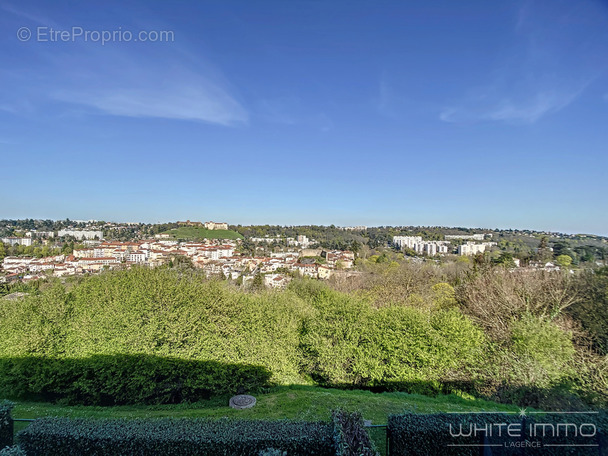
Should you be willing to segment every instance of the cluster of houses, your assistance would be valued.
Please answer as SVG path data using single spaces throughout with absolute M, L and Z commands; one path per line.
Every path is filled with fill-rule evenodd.
M 313 258 L 303 256 L 310 255 L 311 251 L 293 249 L 286 252 L 272 253 L 270 257 L 247 256 L 235 253 L 240 241 L 207 239 L 199 242 L 181 242 L 155 239 L 129 242 L 111 241 L 101 242 L 94 246 L 74 250 L 71 255 L 60 255 L 42 258 L 20 257 L 5 257 L 2 266 L 8 281 L 17 279 L 30 280 L 51 275 L 59 277 L 69 275 L 99 272 L 103 270 L 125 268 L 135 265 L 145 265 L 151 267 L 162 266 L 179 257 L 188 257 L 196 268 L 201 268 L 208 276 L 217 275 L 236 280 L 240 277 L 246 282 L 254 279 L 255 275 L 262 274 L 267 287 L 283 288 L 294 274 L 320 279 L 328 279 L 336 269 L 348 269 L 353 267 L 355 256 L 351 251 L 317 251 L 311 252 L 325 258 L 323 265 Z

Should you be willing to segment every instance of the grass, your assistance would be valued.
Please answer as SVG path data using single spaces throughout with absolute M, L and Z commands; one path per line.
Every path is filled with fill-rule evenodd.
M 194 240 L 203 239 L 231 239 L 229 240 L 244 239 L 241 234 L 231 230 L 210 230 L 200 227 L 179 227 L 160 234 L 169 234 L 174 239 Z
M 349 410 L 359 410 L 365 419 L 372 420 L 372 424 L 386 424 L 388 415 L 408 411 L 422 413 L 488 411 L 517 411 L 518 407 L 453 395 L 431 397 L 397 392 L 387 393 L 373 393 L 368 391 L 327 389 L 311 386 L 294 386 L 274 387 L 264 394 L 256 394 L 257 404 L 252 409 L 234 410 L 228 406 L 229 397 L 217 397 L 210 400 L 189 404 L 146 406 L 120 406 L 108 407 L 86 406 L 69 406 L 40 402 L 28 402 L 16 401 L 16 406 L 12 413 L 14 418 L 36 418 L 48 416 L 102 418 L 142 418 L 165 417 L 185 418 L 204 417 L 216 418 L 225 417 L 253 419 L 264 419 L 329 420 L 333 409 L 340 407 Z M 370 434 L 383 455 L 385 444 L 385 431 L 379 428 L 370 430 Z M 23 429 L 28 423 L 18 422 L 14 424 L 17 431 Z

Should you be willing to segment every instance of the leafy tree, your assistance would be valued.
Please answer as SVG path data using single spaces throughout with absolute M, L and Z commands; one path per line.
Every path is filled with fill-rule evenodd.
M 582 324 L 583 327 L 590 336 L 593 343 L 594 348 L 603 355 L 608 355 L 608 267 L 604 267 L 594 272 L 590 271 L 586 271 L 578 277 L 578 286 L 581 299 L 568 309 L 569 315 Z
M 571 256 L 563 254 L 558 256 L 557 255 L 556 262 L 560 267 L 567 268 L 571 265 L 573 260 Z
M 259 273 L 258 273 L 253 277 L 251 288 L 254 290 L 259 290 L 257 291 L 264 289 L 264 282 L 263 275 Z
M 501 252 L 498 258 L 494 260 L 493 259 L 494 263 L 499 264 L 507 268 L 512 268 L 516 267 L 516 265 L 512 254 L 507 252 Z
M 522 380 L 529 384 L 536 384 L 540 386 L 546 386 L 572 374 L 571 367 L 575 351 L 572 341 L 572 335 L 563 331 L 552 322 L 544 319 L 535 317 L 530 314 L 526 314 L 519 320 L 514 323 L 511 337 L 515 354 L 520 357 L 518 369 L 524 377 Z
M 536 255 L 536 260 L 544 262 L 551 260 L 553 255 L 549 248 L 548 241 L 548 236 L 542 236 L 538 247 Z

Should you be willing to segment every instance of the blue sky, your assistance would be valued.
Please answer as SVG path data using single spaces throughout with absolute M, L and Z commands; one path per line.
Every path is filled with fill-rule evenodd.
M 608 3 L 597 0 L 479 1 L 302 1 L 56 2 L 0 0 L 0 154 L 3 163 L 0 218 L 64 218 L 127 221 L 220 220 L 232 223 L 410 225 L 529 228 L 608 235 Z M 166 42 L 133 41 L 139 32 L 170 31 L 174 37 Z M 114 32 L 114 41 L 102 44 L 97 34 Z M 51 38 L 50 30 L 67 32 L 65 40 Z

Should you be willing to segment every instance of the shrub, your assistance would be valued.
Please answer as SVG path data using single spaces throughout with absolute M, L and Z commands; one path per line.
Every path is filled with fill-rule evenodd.
M 493 423 L 519 423 L 518 417 L 499 413 L 495 414 L 435 414 L 429 415 L 408 413 L 408 414 L 389 416 L 387 431 L 391 456 L 412 455 L 426 456 L 431 454 L 452 455 L 479 455 L 479 447 L 466 445 L 478 445 L 484 442 L 481 433 L 470 432 L 473 426 L 481 427 Z M 496 448 L 492 448 L 493 454 Z
M 300 382 L 300 357 L 298 349 L 301 320 L 311 307 L 292 293 L 271 293 L 249 294 L 236 291 L 223 283 L 204 281 L 193 272 L 164 269 L 133 268 L 84 278 L 67 291 L 59 285 L 17 303 L 8 302 L 0 307 L 0 358 L 37 356 L 51 358 L 83 359 L 98 355 L 143 355 L 197 361 L 210 361 L 227 364 L 261 365 L 271 372 L 273 382 L 290 384 Z
M 6 401 L 2 401 L 0 404 L 0 449 L 13 444 L 14 423 L 11 415 L 11 411 L 14 405 L 12 402 Z
M 335 456 L 331 426 L 326 423 L 315 423 L 284 421 L 214 420 L 200 419 L 97 420 L 57 418 L 43 418 L 35 421 L 19 435 L 20 444 L 29 456 L 39 456 L 52 454 L 57 456 L 70 455 L 138 456 L 167 455 L 215 455 L 236 456 L 255 455 L 270 448 L 285 451 L 291 456 Z
M 270 448 L 265 450 L 260 451 L 259 455 L 257 456 L 287 456 L 287 452 L 282 451 L 277 449 Z
M 333 411 L 334 435 L 337 451 L 337 456 L 379 456 L 374 445 L 365 429 L 362 417 L 359 412 L 351 413 L 341 410 Z
M 532 456 L 560 456 L 566 454 L 586 455 L 593 456 L 605 454 L 608 443 L 606 432 L 608 428 L 608 414 L 604 412 L 599 413 L 593 412 L 578 414 L 555 414 L 533 415 L 527 419 L 529 423 L 526 429 L 526 435 L 529 440 L 542 440 L 542 446 L 537 448 L 528 448 L 526 454 Z M 572 452 L 564 451 L 564 447 L 546 445 L 581 445 L 570 448 Z M 585 445 L 596 445 L 594 446 L 583 446 Z M 596 434 L 591 437 L 591 433 Z
M 590 336 L 594 349 L 604 356 L 608 355 L 608 266 L 594 271 L 586 271 L 577 275 L 579 291 L 582 297 L 580 301 L 576 303 L 567 310 L 568 314 L 578 321 Z
M 97 355 L 82 359 L 41 358 L 33 357 L 0 359 L 0 381 L 5 392 L 17 397 L 31 397 L 47 400 L 60 400 L 73 404 L 98 405 L 151 404 L 190 402 L 208 398 L 213 394 L 233 394 L 241 390 L 254 390 L 267 384 L 271 374 L 264 367 L 206 361 L 184 360 L 143 355 Z
M 332 292 L 322 301 L 314 302 L 319 314 L 303 322 L 302 345 L 309 373 L 321 384 L 333 386 L 366 387 L 403 390 L 421 393 L 436 393 L 442 390 L 441 381 L 460 370 L 464 370 L 480 361 L 484 341 L 483 332 L 457 310 L 440 310 L 431 312 L 410 307 L 391 306 L 374 309 L 368 302 Z
M 547 386 L 567 376 L 570 372 L 569 365 L 571 365 L 575 350 L 571 338 L 571 334 L 564 332 L 552 322 L 534 317 L 527 313 L 519 320 L 512 324 L 512 333 L 511 338 L 514 352 L 517 357 L 518 379 L 527 384 L 533 384 L 537 386 Z
M 540 318 L 554 318 L 565 310 L 580 300 L 580 294 L 577 289 L 575 279 L 566 274 L 538 271 L 531 272 L 522 270 L 514 271 L 509 271 L 502 268 L 495 268 L 483 272 L 473 278 L 458 289 L 458 299 L 467 314 L 473 317 L 475 321 L 485 328 L 492 338 L 500 340 L 508 339 L 511 329 L 511 323 L 526 314 L 530 314 Z
M 27 456 L 25 452 L 18 446 L 14 446 L 10 447 L 7 447 L 3 449 L 0 450 L 0 456 Z

